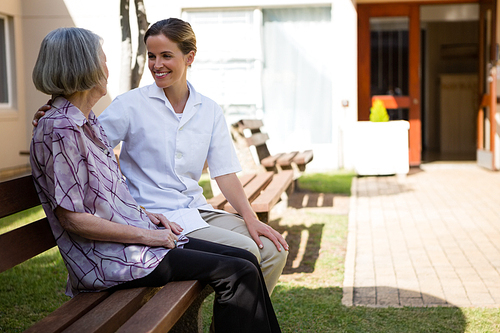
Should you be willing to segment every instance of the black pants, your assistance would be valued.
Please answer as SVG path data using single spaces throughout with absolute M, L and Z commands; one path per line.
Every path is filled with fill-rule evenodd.
M 193 238 L 189 242 L 182 248 L 172 249 L 153 272 L 145 277 L 116 286 L 111 290 L 149 286 L 154 287 L 162 286 L 171 281 L 198 280 L 211 286 L 216 294 L 213 313 L 215 332 L 281 332 L 276 316 L 274 312 L 257 259 L 253 254 L 245 250 Z

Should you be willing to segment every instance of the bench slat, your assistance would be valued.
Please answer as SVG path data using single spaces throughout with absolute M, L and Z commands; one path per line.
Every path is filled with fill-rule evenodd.
M 28 175 L 23 177 L 0 183 L 0 218 L 25 210 L 40 205 L 40 201 L 36 192 L 33 181 L 32 176 Z
M 246 175 L 242 175 L 239 177 L 240 183 L 241 181 L 242 186 L 245 186 L 253 180 L 256 176 L 256 174 L 244 174 Z
M 64 331 L 68 333 L 114 332 L 124 323 L 161 289 L 155 288 L 141 287 L 132 289 L 120 290 L 116 291 L 89 311 L 73 324 Z
M 298 165 L 303 165 L 309 163 L 313 158 L 313 152 L 312 150 L 308 150 L 297 154 L 292 161 Z
M 73 298 L 66 302 L 60 307 L 43 319 L 27 329 L 24 333 L 33 333 L 37 332 L 42 333 L 55 333 L 61 332 L 96 306 L 109 296 L 109 292 L 99 292 L 95 293 L 80 293 Z
M 292 184 L 293 180 L 293 170 L 286 170 L 276 174 L 275 174 L 271 182 L 260 195 L 257 199 L 251 203 L 253 210 L 257 213 L 265 212 L 269 212 L 274 205 L 278 202 L 280 198 L 282 193 Z
M 263 126 L 263 121 L 259 119 L 244 119 L 242 120 L 241 120 L 236 123 L 240 129 L 247 129 L 247 128 L 252 130 L 259 129 Z
M 270 156 L 269 156 L 265 158 L 260 161 L 261 165 L 262 165 L 267 168 L 274 168 L 278 159 L 285 154 L 282 153 L 274 155 Z
M 252 202 L 271 181 L 273 177 L 274 172 L 266 172 L 257 175 L 251 182 L 244 187 L 245 194 L 247 197 L 250 203 Z M 233 213 L 237 213 L 235 209 L 227 202 L 224 206 L 225 211 Z
M 221 193 L 216 196 L 208 200 L 207 201 L 208 204 L 213 205 L 211 206 L 215 209 L 223 209 L 224 205 L 227 201 L 222 193 Z
M 223 194 L 222 193 L 218 195 L 206 201 L 210 204 L 216 209 L 223 209 L 225 204 L 227 201 Z M 240 175 L 239 179 L 243 187 L 247 185 L 256 175 L 254 174 L 246 174 L 241 176 Z
M 37 221 L 0 235 L 0 273 L 21 263 L 57 245 L 56 243 L 51 230 L 47 218 L 42 219 Z
M 203 285 L 197 281 L 177 281 L 169 283 L 165 286 L 153 297 L 118 330 L 117 333 L 156 332 L 166 332 L 172 328 L 186 310 L 198 296 L 203 289 Z
M 268 171 L 273 171 L 277 173 L 281 170 L 288 170 L 294 168 L 297 174 L 295 177 L 300 176 L 301 173 L 305 171 L 306 166 L 313 158 L 313 150 L 308 150 L 301 153 L 296 152 L 271 155 L 267 147 L 266 143 L 269 138 L 268 134 L 261 132 L 260 126 L 261 128 L 263 125 L 263 121 L 259 119 L 243 119 L 233 124 L 234 131 L 232 133 L 238 143 L 246 141 L 247 147 L 255 146 L 260 163 Z M 245 137 L 244 129 L 250 129 L 253 134 L 249 137 Z M 276 166 L 280 165 L 281 169 Z
M 296 150 L 295 152 L 287 153 L 280 156 L 276 162 L 279 165 L 283 167 L 289 167 L 291 164 L 293 159 L 298 153 Z
M 249 146 L 259 146 L 265 144 L 269 137 L 267 133 L 263 133 L 259 132 L 257 133 L 255 133 L 251 136 L 246 138 L 247 144 Z

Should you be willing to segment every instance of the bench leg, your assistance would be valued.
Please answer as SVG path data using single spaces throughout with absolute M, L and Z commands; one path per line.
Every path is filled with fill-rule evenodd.
M 268 223 L 269 221 L 269 212 L 259 212 L 261 213 L 257 213 L 257 216 L 260 221 L 264 223 Z
M 285 203 L 285 207 L 289 206 L 288 205 L 288 199 L 290 195 L 294 192 L 297 180 L 293 180 L 290 184 L 286 190 L 281 195 L 281 197 L 278 202 L 284 201 Z M 269 221 L 270 212 L 257 212 L 257 216 L 260 221 L 266 223 L 270 222 Z
M 202 304 L 206 297 L 214 291 L 211 286 L 207 285 L 196 299 L 172 328 L 169 332 L 174 333 L 183 333 L 188 332 L 199 333 L 203 333 L 203 326 L 201 308 L 202 308 Z
M 294 180 L 286 190 L 286 194 L 288 198 L 290 196 L 294 193 L 295 189 L 298 189 L 298 178 Z

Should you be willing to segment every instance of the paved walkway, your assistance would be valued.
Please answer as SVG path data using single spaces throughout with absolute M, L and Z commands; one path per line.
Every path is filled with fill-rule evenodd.
M 422 166 L 422 171 L 412 173 L 406 177 L 361 177 L 354 180 L 350 205 L 348 241 L 345 268 L 343 304 L 381 307 L 392 306 L 423 306 L 500 307 L 500 172 L 491 172 L 471 164 L 442 165 L 442 164 Z

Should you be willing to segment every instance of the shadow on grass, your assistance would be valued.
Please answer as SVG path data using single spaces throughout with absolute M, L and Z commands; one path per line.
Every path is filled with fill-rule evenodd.
M 347 307 L 342 305 L 343 288 L 337 287 L 310 289 L 302 287 L 293 287 L 286 284 L 277 286 L 272 296 L 273 304 L 283 332 L 378 332 L 382 333 L 419 332 L 434 332 L 438 333 L 465 332 L 466 326 L 466 318 L 460 309 L 455 307 L 425 307 L 381 308 L 355 306 L 357 307 Z
M 305 273 L 312 273 L 314 270 L 321 246 L 321 241 L 325 224 L 313 224 L 309 226 L 303 225 L 304 224 L 291 226 L 285 225 L 280 225 L 280 219 L 270 221 L 269 223 L 275 230 L 284 235 L 289 246 L 289 252 L 286 264 L 282 274 Z
M 303 191 L 298 191 L 294 192 L 292 196 L 289 197 L 288 204 L 289 207 L 298 208 L 323 207 L 334 207 L 334 199 L 335 195 L 332 193 L 320 193 L 307 191 L 301 190 Z

